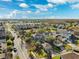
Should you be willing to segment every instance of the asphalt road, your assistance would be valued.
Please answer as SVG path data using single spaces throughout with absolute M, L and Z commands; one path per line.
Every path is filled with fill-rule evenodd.
M 20 58 L 21 59 L 30 59 L 28 55 L 27 49 L 25 47 L 21 47 L 21 39 L 19 37 L 18 39 L 16 33 L 12 32 L 14 31 L 10 31 L 15 38 L 14 42 L 14 46 L 17 50 L 18 54 Z
M 9 30 L 15 38 L 14 42 L 14 46 L 17 50 L 18 56 L 19 54 L 20 59 L 30 59 L 26 48 L 25 47 L 21 47 L 21 39 L 17 37 L 17 34 L 13 32 L 15 31 L 12 31 L 10 25 L 8 24 L 6 24 L 8 32 Z

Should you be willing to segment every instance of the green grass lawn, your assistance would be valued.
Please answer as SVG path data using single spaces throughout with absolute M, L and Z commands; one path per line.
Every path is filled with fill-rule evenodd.
M 60 59 L 60 55 L 56 55 L 58 56 L 55 56 L 51 59 Z
M 19 56 L 16 56 L 16 59 L 20 59 Z

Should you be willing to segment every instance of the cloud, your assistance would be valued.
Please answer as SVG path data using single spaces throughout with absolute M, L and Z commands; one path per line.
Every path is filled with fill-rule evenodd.
M 77 4 L 71 5 L 71 8 L 74 9 L 79 9 L 79 3 Z
M 66 0 L 47 0 L 48 2 L 55 3 L 62 3 L 60 4 L 65 3 L 68 1 Z
M 68 2 L 72 3 L 79 2 L 79 0 L 68 0 Z
M 45 15 L 44 19 L 55 19 L 55 16 L 48 16 L 46 17 Z
M 0 10 L 5 10 L 5 8 L 1 7 L 0 6 Z
M 14 10 L 12 11 L 7 15 L 5 16 L 8 18 L 15 18 L 17 13 L 19 13 L 19 11 L 18 10 Z
M 67 3 L 65 2 L 72 3 L 79 2 L 79 0 L 46 0 L 49 2 L 58 4 L 62 4 Z
M 11 0 L 0 0 L 2 1 L 9 2 L 13 0 Z
M 40 10 L 36 10 L 35 14 L 39 14 L 40 12 Z
M 39 17 L 35 17 L 32 19 L 54 19 L 56 17 L 54 16 L 45 16 L 41 17 L 37 16 Z
M 19 6 L 23 8 L 25 8 L 30 7 L 25 3 L 21 3 Z
M 25 1 L 23 0 L 15 0 L 18 1 Z
M 30 14 L 31 13 L 33 12 L 29 10 L 27 11 L 26 12 Z
M 34 5 L 36 8 L 42 11 L 48 11 L 48 8 L 53 8 L 54 6 L 54 5 L 50 3 L 46 5 L 39 5 L 41 4 L 35 5 Z
M 4 16 L 8 19 L 10 19 L 14 18 L 14 19 L 18 17 L 19 15 L 20 17 L 18 18 L 23 18 L 24 17 L 25 19 L 25 15 L 31 14 L 33 12 L 29 10 L 27 11 L 22 11 L 18 10 L 14 10 L 12 11 L 6 15 Z
M 0 0 L 2 1 L 9 2 L 13 0 L 11 0 Z M 15 0 L 18 1 L 25 1 L 23 0 Z
M 47 6 L 52 8 L 54 5 L 50 3 L 47 5 Z
M 0 15 L 0 19 L 4 18 L 2 17 L 4 16 Z

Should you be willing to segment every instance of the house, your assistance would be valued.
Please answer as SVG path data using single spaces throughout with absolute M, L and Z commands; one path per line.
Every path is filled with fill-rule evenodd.
M 61 35 L 57 35 L 56 38 L 57 39 L 53 41 L 53 43 L 55 46 L 59 46 L 58 47 L 63 45 L 62 36 Z
M 43 40 L 44 38 L 44 34 L 37 33 L 33 35 L 33 39 L 38 40 Z
M 6 34 L 5 29 L 2 23 L 0 23 L 0 51 L 1 49 L 0 54 L 1 52 L 0 57 L 0 59 L 3 58 L 5 58 L 5 53 L 2 53 L 1 51 L 4 51 L 6 48 Z
M 70 52 L 72 53 L 68 53 L 61 56 L 61 59 L 79 59 L 79 54 L 75 53 L 76 52 Z
M 48 43 L 44 42 L 42 45 L 45 49 L 46 50 L 51 50 L 52 48 L 52 46 Z
M 69 40 L 73 43 L 75 43 L 77 39 L 77 37 L 73 34 L 71 35 Z
M 60 47 L 58 46 L 63 46 L 63 43 L 61 41 L 57 40 L 56 39 L 53 43 L 54 45 Z
M 39 23 L 18 23 L 16 24 L 15 25 L 15 29 L 18 30 L 24 30 L 34 28 L 39 28 L 41 24 Z
M 6 37 L 5 28 L 2 26 L 0 26 L 0 42 L 6 42 L 6 38 L 4 37 Z

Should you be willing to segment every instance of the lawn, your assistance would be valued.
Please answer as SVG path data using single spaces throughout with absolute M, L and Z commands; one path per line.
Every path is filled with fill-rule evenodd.
M 19 56 L 16 56 L 16 59 L 20 59 Z
M 60 59 L 60 55 L 56 55 L 58 56 L 55 56 L 51 59 Z

